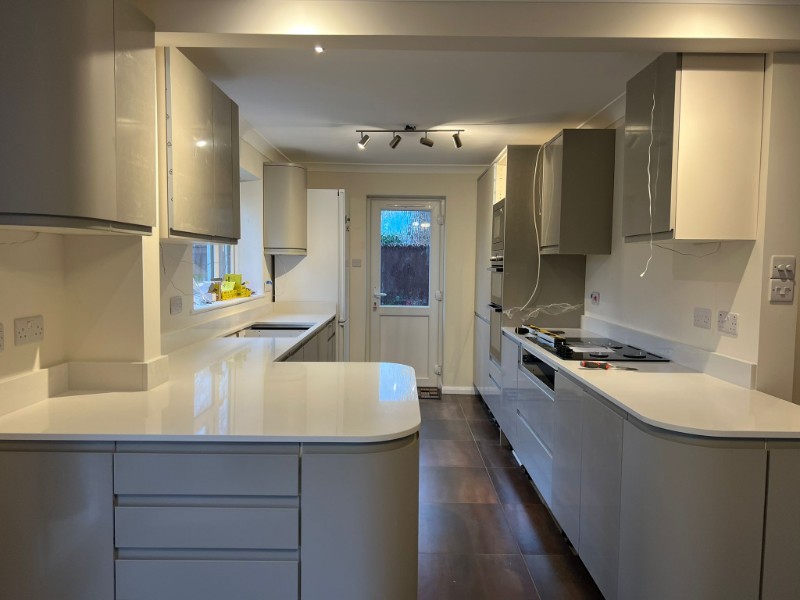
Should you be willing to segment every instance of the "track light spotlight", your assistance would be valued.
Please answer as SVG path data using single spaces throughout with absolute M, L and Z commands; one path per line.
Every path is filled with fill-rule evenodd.
M 457 132 L 452 136 L 454 141 L 455 146 L 457 149 L 462 147 L 462 142 L 460 136 L 460 132 Z
M 427 137 L 428 133 L 426 132 L 424 137 L 420 138 L 420 143 L 428 147 L 433 147 L 434 143 L 433 140 Z
M 402 139 L 400 135 L 399 134 L 395 134 L 389 144 L 392 149 L 396 148 L 398 146 Z
M 358 144 L 359 149 L 365 149 L 366 146 L 370 139 L 370 137 L 368 134 L 364 133 L 361 138 Z

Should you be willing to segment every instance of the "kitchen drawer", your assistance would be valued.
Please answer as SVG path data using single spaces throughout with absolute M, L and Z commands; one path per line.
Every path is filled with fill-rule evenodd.
M 206 560 L 191 561 L 181 560 L 116 560 L 116 600 L 218 600 L 222 599 L 241 600 L 295 600 L 299 597 L 298 582 L 298 564 L 291 561 L 273 562 L 229 560 L 224 561 Z
M 518 410 L 516 414 L 517 420 L 517 441 L 514 450 L 533 481 L 542 497 L 549 507 L 552 502 L 552 476 L 553 460 L 552 455 L 539 438 L 523 415 Z
M 519 412 L 536 434 L 547 449 L 551 451 L 553 444 L 554 410 L 554 403 L 553 392 L 546 392 L 542 383 L 535 381 L 525 368 L 519 367 L 518 374 L 517 408 Z
M 297 549 L 299 544 L 299 509 L 293 508 L 148 507 L 116 507 L 115 512 L 115 544 L 117 548 L 174 549 L 265 549 L 276 550 Z
M 295 454 L 221 454 L 117 453 L 114 457 L 114 492 L 119 495 L 233 495 L 256 496 L 297 496 L 299 492 L 299 456 Z

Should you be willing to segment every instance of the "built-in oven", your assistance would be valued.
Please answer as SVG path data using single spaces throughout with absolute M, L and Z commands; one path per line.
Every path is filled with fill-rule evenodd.
M 521 355 L 520 366 L 524 369 L 537 381 L 550 391 L 552 396 L 555 390 L 555 379 L 556 369 L 552 367 L 529 351 L 523 349 Z
M 491 302 L 488 306 L 490 311 L 489 319 L 490 329 L 490 345 L 489 349 L 490 353 L 490 358 L 495 364 L 499 366 L 501 361 L 502 327 L 502 306 Z
M 502 253 L 504 246 L 505 216 L 505 200 L 502 200 L 493 205 L 492 232 L 492 250 L 493 254 L 499 251 Z
M 497 254 L 493 253 L 491 257 L 489 270 L 490 272 L 490 303 L 502 306 L 503 267 L 503 257 L 502 253 Z

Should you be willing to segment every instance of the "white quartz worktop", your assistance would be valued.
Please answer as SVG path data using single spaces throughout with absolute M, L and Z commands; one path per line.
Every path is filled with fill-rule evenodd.
M 419 429 L 420 415 L 413 368 L 387 363 L 306 363 L 273 361 L 298 345 L 298 338 L 248 338 L 224 337 L 193 344 L 170 354 L 170 381 L 151 390 L 139 392 L 89 392 L 71 391 L 40 401 L 0 417 L 0 440 L 153 441 L 298 442 L 329 442 L 342 443 L 387 441 L 411 435 Z M 257 320 L 261 322 L 315 323 L 303 338 L 311 336 L 335 315 L 331 314 L 280 314 Z
M 639 371 L 586 369 L 581 367 L 578 361 L 565 361 L 521 335 L 515 333 L 513 328 L 504 328 L 503 333 L 521 343 L 524 348 L 560 371 L 567 373 L 587 387 L 642 422 L 665 430 L 707 437 L 754 438 L 800 438 L 800 406 L 752 389 L 741 387 L 684 367 L 674 362 L 662 363 L 611 363 L 623 366 L 635 366 Z M 567 336 L 606 337 L 585 330 L 570 329 L 564 331 Z

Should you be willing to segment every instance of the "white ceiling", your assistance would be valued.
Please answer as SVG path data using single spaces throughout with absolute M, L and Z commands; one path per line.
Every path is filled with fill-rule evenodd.
M 366 164 L 487 165 L 506 144 L 541 144 L 562 128 L 578 126 L 623 93 L 626 81 L 654 58 L 655 54 L 584 52 L 490 52 L 334 49 L 317 56 L 309 43 L 308 49 L 252 48 L 186 48 L 184 53 L 240 105 L 240 113 L 256 130 L 290 160 L 303 163 Z M 402 129 L 405 124 L 414 124 L 419 128 L 463 128 L 463 148 L 456 150 L 449 134 L 430 134 L 436 145 L 430 149 L 418 144 L 419 135 L 407 135 L 394 151 L 388 145 L 391 134 L 373 134 L 366 150 L 358 150 L 356 129 Z
M 800 0 L 622 0 L 556 1 L 252 0 L 135 0 L 155 22 L 157 44 L 184 47 L 188 56 L 240 105 L 241 115 L 289 160 L 321 165 L 487 165 L 505 145 L 542 143 L 563 127 L 576 127 L 623 94 L 626 81 L 662 51 L 719 52 L 800 51 Z M 433 137 L 436 146 L 427 149 L 418 143 L 419 136 L 406 136 L 396 150 L 388 148 L 389 135 L 374 135 L 365 151 L 356 150 L 357 129 L 402 129 L 406 123 L 425 128 L 463 128 L 464 147 L 457 151 L 446 134 Z M 317 41 L 328 47 L 322 56 L 312 52 Z

